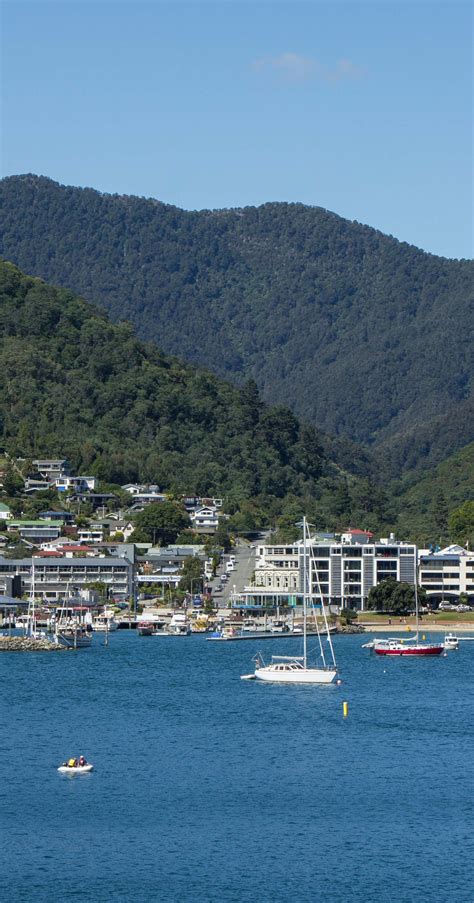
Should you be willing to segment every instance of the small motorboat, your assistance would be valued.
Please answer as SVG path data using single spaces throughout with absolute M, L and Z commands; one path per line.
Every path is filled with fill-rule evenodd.
M 93 769 L 93 765 L 90 763 L 86 763 L 82 765 L 76 764 L 71 766 L 68 762 L 64 762 L 61 766 L 58 767 L 57 772 L 65 774 L 83 774 L 91 772 Z
M 457 635 L 453 633 L 446 633 L 444 640 L 444 646 L 445 650 L 453 650 L 458 649 L 459 645 L 459 639 Z

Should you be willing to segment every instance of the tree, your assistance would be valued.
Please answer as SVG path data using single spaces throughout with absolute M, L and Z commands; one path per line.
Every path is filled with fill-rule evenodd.
M 353 621 L 357 620 L 358 614 L 357 610 L 352 609 L 348 608 L 343 608 L 340 612 L 340 621 L 341 625 L 350 625 Z
M 442 490 L 438 490 L 432 504 L 430 514 L 437 541 L 438 539 L 444 541 L 447 535 L 448 527 L 448 507 L 444 493 Z
M 231 547 L 230 537 L 228 531 L 227 526 L 224 525 L 224 523 L 220 523 L 214 535 L 215 543 L 218 546 L 222 547 L 224 552 L 229 552 Z
M 202 564 L 198 557 L 189 557 L 183 564 L 181 579 L 179 585 L 179 589 L 185 592 L 189 592 L 194 593 L 198 588 L 202 590 Z
M 190 524 L 189 517 L 183 508 L 172 502 L 165 501 L 148 505 L 144 510 L 138 513 L 135 519 L 135 530 L 131 537 L 131 542 L 151 542 L 166 545 L 174 542 L 179 533 Z
M 8 462 L 2 477 L 2 481 L 4 493 L 8 496 L 14 496 L 23 489 L 23 480 L 15 470 L 10 460 Z
M 334 496 L 333 507 L 334 514 L 340 517 L 344 516 L 349 518 L 351 511 L 351 498 L 346 478 L 343 479 L 340 484 Z
M 389 578 L 381 582 L 370 590 L 367 599 L 367 607 L 371 610 L 390 612 L 394 614 L 402 614 L 414 609 L 415 605 L 415 586 Z M 422 588 L 418 588 L 418 593 L 419 605 L 422 606 L 426 600 L 426 591 Z

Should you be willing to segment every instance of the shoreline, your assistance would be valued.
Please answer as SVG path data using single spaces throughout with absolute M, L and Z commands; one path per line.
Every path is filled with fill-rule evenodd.
M 470 624 L 463 622 L 458 623 L 452 622 L 444 624 L 436 623 L 429 623 L 422 621 L 419 625 L 419 632 L 429 633 L 434 632 L 449 633 L 447 632 L 466 633 L 471 633 L 474 637 L 474 623 Z M 367 624 L 362 625 L 365 633 L 383 632 L 384 633 L 411 633 L 416 632 L 416 622 L 401 623 L 398 622 L 390 624 L 375 624 L 371 625 Z

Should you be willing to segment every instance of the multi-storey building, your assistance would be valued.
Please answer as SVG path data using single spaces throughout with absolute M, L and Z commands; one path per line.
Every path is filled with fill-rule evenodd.
M 23 594 L 29 594 L 34 583 L 35 596 L 47 602 L 56 602 L 87 588 L 90 584 L 98 582 L 104 583 L 110 597 L 130 598 L 134 591 L 134 566 L 130 558 L 118 556 L 72 557 L 38 557 L 19 559 L 0 558 L 0 582 L 6 577 L 20 576 L 22 583 L 21 589 Z
M 308 561 L 311 578 L 312 593 L 315 599 L 322 595 L 327 604 L 364 609 L 368 593 L 373 586 L 388 578 L 409 583 L 415 585 L 417 550 L 414 544 L 396 541 L 392 534 L 389 539 L 372 540 L 372 534 L 361 531 L 350 531 L 338 540 L 334 537 L 317 535 L 312 538 L 308 552 Z M 234 602 L 235 607 L 247 606 L 254 607 L 294 605 L 301 601 L 303 586 L 304 560 L 304 547 L 302 541 L 291 544 L 274 546 L 258 545 L 254 581 Z
M 474 552 L 469 551 L 457 545 L 452 545 L 436 552 L 424 550 L 420 553 L 419 574 L 420 585 L 424 587 L 429 597 L 436 603 L 443 600 L 450 601 L 456 601 L 461 593 L 467 593 L 470 601 L 474 601 Z

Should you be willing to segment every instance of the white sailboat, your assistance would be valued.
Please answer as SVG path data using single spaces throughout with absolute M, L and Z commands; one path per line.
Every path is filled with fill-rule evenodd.
M 337 667 L 323 596 L 320 590 L 318 575 L 318 592 L 320 599 L 326 634 L 330 652 L 330 663 L 327 662 L 317 620 L 316 624 L 321 664 L 317 667 L 308 665 L 307 634 L 307 619 L 308 599 L 312 599 L 311 576 L 311 570 L 309 566 L 309 551 L 308 546 L 309 526 L 305 516 L 302 523 L 303 530 L 303 656 L 273 656 L 270 663 L 266 665 L 260 653 L 256 659 L 256 665 L 254 674 L 242 676 L 242 679 L 255 679 L 270 682 L 316 684 L 331 684 L 337 676 Z
M 36 610 L 35 587 L 35 564 L 33 556 L 32 558 L 31 581 L 27 615 L 24 624 L 24 636 L 33 639 L 41 639 L 46 638 L 47 634 L 43 630 L 38 630 L 36 621 L 37 619 Z
M 63 603 L 55 622 L 54 633 L 54 641 L 59 645 L 69 648 L 86 648 L 90 646 L 92 642 L 92 628 L 91 623 L 88 623 L 90 615 L 82 605 L 78 605 L 76 600 L 68 595 L 63 599 Z

